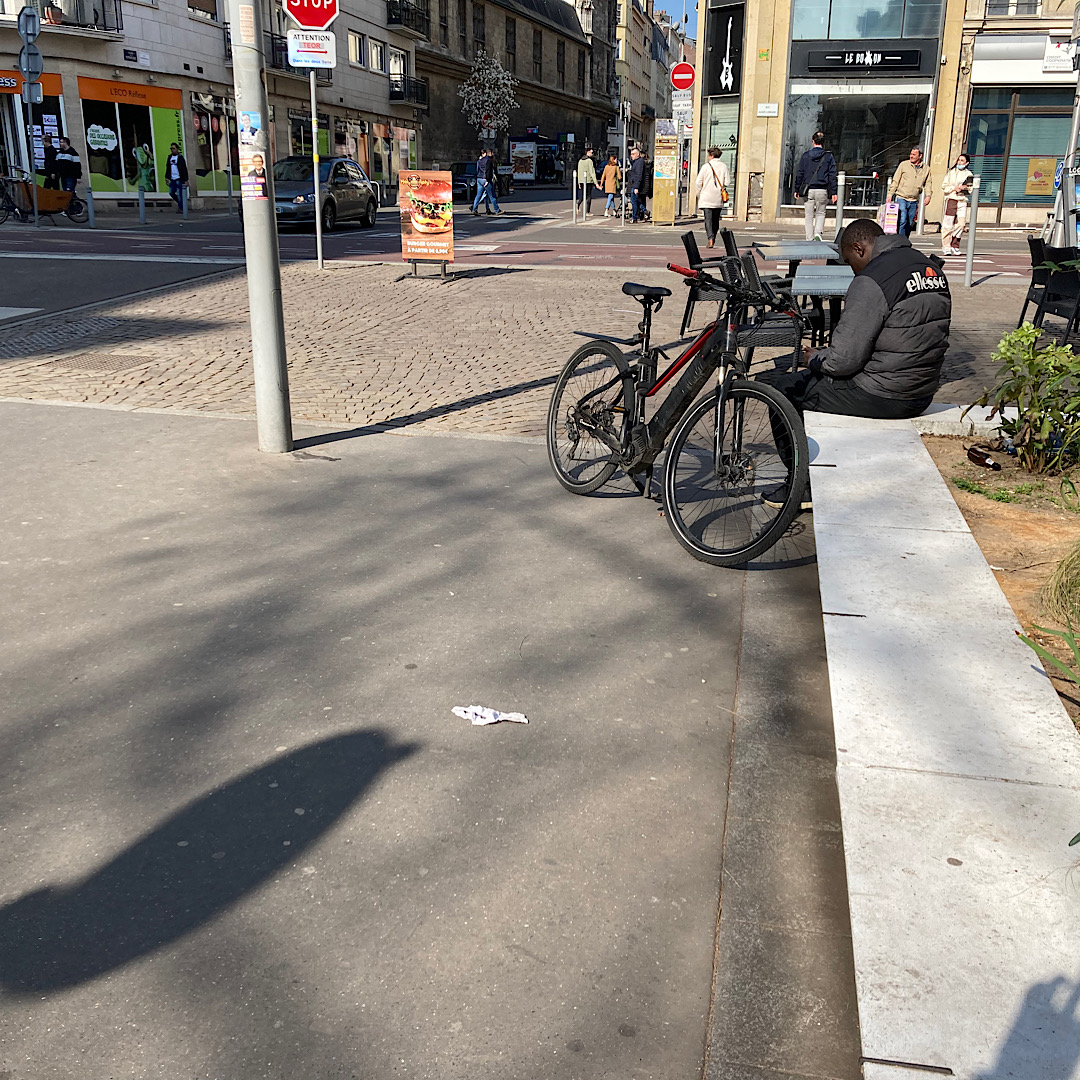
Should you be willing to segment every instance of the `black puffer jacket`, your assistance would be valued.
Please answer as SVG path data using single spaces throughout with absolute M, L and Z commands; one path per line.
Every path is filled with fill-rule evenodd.
M 946 277 L 902 235 L 887 235 L 876 238 L 873 257 L 864 270 L 855 276 L 847 294 L 844 312 L 834 331 L 821 368 L 824 373 L 838 379 L 849 378 L 864 391 L 885 398 L 906 400 L 931 396 L 936 392 L 942 363 L 948 347 L 951 312 L 951 297 Z

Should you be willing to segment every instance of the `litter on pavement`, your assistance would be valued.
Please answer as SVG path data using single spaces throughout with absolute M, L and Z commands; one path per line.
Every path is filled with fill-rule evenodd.
M 516 712 L 500 712 L 490 708 L 473 705 L 466 707 L 453 707 L 452 712 L 463 719 L 468 719 L 475 726 L 487 725 L 501 722 L 509 722 L 527 724 L 528 720 L 524 714 Z

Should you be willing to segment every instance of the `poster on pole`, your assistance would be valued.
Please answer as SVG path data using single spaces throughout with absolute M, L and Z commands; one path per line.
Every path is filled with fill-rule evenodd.
M 655 224 L 674 224 L 676 212 L 676 189 L 678 174 L 678 141 L 674 119 L 669 118 L 659 118 L 655 124 L 654 149 L 653 196 L 652 219 Z
M 410 171 L 399 171 L 399 206 L 401 218 L 402 261 L 423 261 L 452 262 L 454 257 L 452 174 L 448 171 Z
M 240 182 L 241 186 L 241 199 L 247 201 L 264 201 L 268 199 L 267 170 L 270 164 L 268 142 L 260 113 L 256 111 L 243 110 L 238 118 Z

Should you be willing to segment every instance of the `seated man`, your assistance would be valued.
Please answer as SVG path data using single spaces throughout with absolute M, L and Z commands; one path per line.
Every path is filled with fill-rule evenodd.
M 840 243 L 842 257 L 856 274 L 847 294 L 843 315 L 834 328 L 830 347 L 809 354 L 807 369 L 777 377 L 773 382 L 801 412 L 808 410 L 883 419 L 904 419 L 920 415 L 933 400 L 948 342 L 952 301 L 946 277 L 902 235 L 886 235 L 873 219 L 856 219 L 844 229 Z

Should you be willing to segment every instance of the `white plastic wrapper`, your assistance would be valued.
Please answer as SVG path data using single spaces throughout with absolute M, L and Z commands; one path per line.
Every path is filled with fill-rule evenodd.
M 503 722 L 509 722 L 527 724 L 528 720 L 524 714 L 515 712 L 502 712 L 489 708 L 475 705 L 466 707 L 453 707 L 452 711 L 455 715 L 468 720 L 475 726 L 480 726 Z

